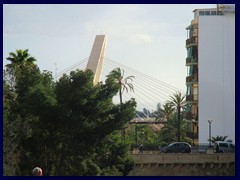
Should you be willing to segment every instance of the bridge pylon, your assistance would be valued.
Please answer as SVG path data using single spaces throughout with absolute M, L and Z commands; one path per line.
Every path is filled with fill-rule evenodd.
M 105 35 L 96 35 L 96 36 L 91 52 L 86 68 L 87 69 L 92 70 L 94 74 L 94 78 L 93 82 L 95 86 L 98 82 L 100 82 L 101 78 L 101 74 L 103 63 L 103 58 L 104 60 L 106 46 L 107 40 L 107 36 Z

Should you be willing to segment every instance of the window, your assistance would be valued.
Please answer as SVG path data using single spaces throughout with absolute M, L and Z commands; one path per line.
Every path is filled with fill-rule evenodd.
M 197 107 L 194 106 L 193 109 L 193 114 L 197 114 Z
M 199 11 L 199 15 L 204 15 L 204 11 Z
M 216 15 L 217 14 L 216 11 L 211 11 L 211 15 Z
M 187 50 L 187 58 L 192 57 L 192 47 L 189 47 Z
M 170 147 L 175 148 L 179 145 L 178 144 L 174 144 Z
M 226 143 L 219 143 L 219 146 L 222 147 L 228 147 L 228 144 Z
M 198 99 L 198 88 L 196 87 L 194 87 L 193 92 L 193 100 L 197 101 Z
M 210 15 L 210 11 L 205 11 L 205 15 Z

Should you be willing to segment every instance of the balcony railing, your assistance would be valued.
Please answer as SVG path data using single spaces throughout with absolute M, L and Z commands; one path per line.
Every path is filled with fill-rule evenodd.
M 193 101 L 193 95 L 187 95 L 186 97 L 186 101 Z
M 193 119 L 197 121 L 198 119 L 198 114 L 197 113 L 193 113 L 190 111 L 188 112 L 186 112 L 185 118 L 188 120 L 192 120 Z M 195 94 L 195 96 L 196 96 L 196 95 Z
M 185 117 L 188 121 L 189 120 L 193 119 L 193 116 L 191 112 L 187 112 Z
M 196 36 L 192 36 L 194 37 L 190 37 L 190 38 L 186 40 L 186 46 L 193 45 L 197 45 L 198 41 L 198 37 Z
M 186 101 L 189 102 L 198 101 L 198 95 L 196 94 L 192 95 L 194 94 L 190 95 L 187 95 L 186 97 Z
M 187 59 L 186 57 L 186 65 L 197 65 L 198 63 L 198 59 L 196 58 L 193 59 L 192 57 L 188 57 Z
M 198 77 L 196 76 L 192 76 L 194 75 L 186 77 L 186 83 L 190 84 L 188 83 L 194 83 L 198 82 Z

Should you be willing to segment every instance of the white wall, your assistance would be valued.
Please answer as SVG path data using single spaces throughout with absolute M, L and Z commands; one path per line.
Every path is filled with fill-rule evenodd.
M 200 16 L 199 19 L 199 87 L 199 143 L 207 143 L 209 136 L 209 128 L 208 119 L 212 119 L 211 134 L 213 136 L 227 136 L 235 142 L 235 13 L 229 13 L 222 16 Z

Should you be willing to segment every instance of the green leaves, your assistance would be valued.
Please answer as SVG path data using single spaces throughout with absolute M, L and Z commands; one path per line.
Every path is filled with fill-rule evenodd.
M 125 78 L 124 77 L 124 70 L 119 68 L 115 68 L 113 71 L 112 70 L 108 76 L 107 75 L 108 79 L 109 79 L 117 84 L 119 88 L 120 102 L 121 104 L 122 102 L 122 93 L 123 93 L 125 89 L 126 91 L 127 92 L 129 91 L 127 90 L 134 91 L 133 85 L 131 83 L 133 80 L 134 76 L 129 76 Z
M 171 106 L 177 109 L 177 108 L 181 108 L 181 109 L 185 110 L 186 106 L 185 95 L 184 96 L 181 92 L 177 92 L 172 95 L 174 96 L 170 96 L 170 101 L 167 102 L 170 103 Z
M 12 52 L 9 53 L 9 57 L 5 58 L 10 61 L 11 61 L 11 64 L 14 65 L 20 65 L 24 64 L 23 65 L 27 63 L 32 63 L 37 60 L 29 54 L 28 53 L 28 49 L 24 50 L 19 49 L 15 51 L 17 52 L 16 53 Z
M 93 83 L 93 74 L 90 70 L 84 71 L 78 70 L 70 72 L 70 75 L 63 75 L 57 82 L 53 82 L 52 73 L 45 71 L 41 73 L 36 65 L 32 63 L 36 60 L 28 54 L 28 50 L 17 50 L 16 53 L 10 52 L 8 59 L 12 63 L 7 66 L 4 76 L 4 175 L 30 175 L 31 171 L 34 166 L 40 166 L 44 171 L 44 175 L 127 175 L 134 165 L 129 155 L 129 145 L 124 143 L 116 131 L 122 128 L 126 122 L 130 121 L 135 115 L 136 102 L 132 99 L 124 103 L 116 105 L 112 102 L 112 98 L 116 95 L 119 89 L 119 85 L 109 76 L 105 83 L 100 83 L 94 86 Z M 11 167 L 15 169 L 10 171 Z M 14 148 L 11 144 L 15 144 Z

